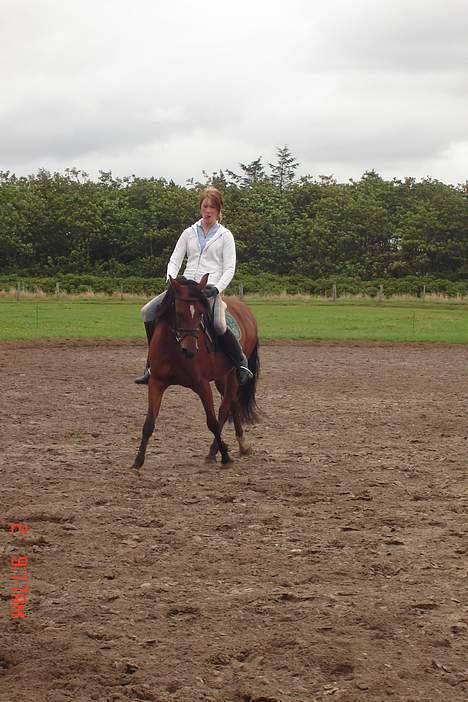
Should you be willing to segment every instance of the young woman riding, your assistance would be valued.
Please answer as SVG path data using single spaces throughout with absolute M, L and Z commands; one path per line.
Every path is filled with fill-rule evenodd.
M 236 266 L 236 251 L 234 238 L 230 230 L 221 224 L 224 203 L 222 193 L 214 187 L 207 187 L 200 193 L 199 202 L 201 217 L 196 223 L 184 230 L 176 244 L 167 267 L 167 280 L 170 276 L 176 278 L 186 256 L 187 259 L 184 274 L 185 278 L 199 282 L 205 273 L 209 273 L 208 284 L 205 294 L 208 298 L 212 309 L 215 331 L 221 342 L 221 348 L 236 366 L 239 384 L 243 384 L 254 376 L 248 367 L 248 361 L 236 337 L 227 325 L 225 316 L 226 306 L 220 294 L 227 288 L 234 275 Z M 154 330 L 156 313 L 166 293 L 163 292 L 144 305 L 141 311 L 149 346 Z M 134 381 L 138 384 L 148 384 L 151 371 L 147 366 L 144 374 Z

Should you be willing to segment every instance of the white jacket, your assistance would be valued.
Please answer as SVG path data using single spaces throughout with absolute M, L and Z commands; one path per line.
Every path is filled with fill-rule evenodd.
M 206 243 L 203 251 L 201 251 L 196 228 L 200 221 L 183 231 L 177 242 L 167 267 L 167 275 L 176 278 L 186 255 L 187 261 L 184 273 L 186 278 L 199 282 L 205 273 L 209 273 L 208 284 L 215 285 L 221 293 L 228 286 L 234 276 L 236 265 L 236 252 L 234 239 L 232 233 L 222 225 L 219 225 L 218 231 Z

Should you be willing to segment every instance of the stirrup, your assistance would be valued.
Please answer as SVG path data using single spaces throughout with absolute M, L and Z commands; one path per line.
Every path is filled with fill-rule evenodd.
M 146 385 L 149 383 L 150 375 L 150 371 L 148 367 L 145 370 L 143 375 L 135 379 L 134 382 L 136 384 L 141 384 Z
M 240 385 L 242 385 L 246 383 L 254 377 L 252 371 L 247 367 L 243 365 L 237 367 L 237 378 Z

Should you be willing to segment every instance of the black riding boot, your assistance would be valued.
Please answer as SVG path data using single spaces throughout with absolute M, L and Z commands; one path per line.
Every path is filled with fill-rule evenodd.
M 249 380 L 253 378 L 253 374 L 248 367 L 248 361 L 239 342 L 231 329 L 227 328 L 226 332 L 220 337 L 222 349 L 226 354 L 234 363 L 237 369 L 237 378 L 240 385 L 244 384 Z
M 150 376 L 150 371 L 148 365 L 148 360 L 143 375 L 135 379 L 134 382 L 137 384 L 148 384 Z M 154 320 L 149 322 L 144 322 L 145 329 L 148 342 L 148 349 L 150 344 L 152 336 L 154 331 L 155 325 Z

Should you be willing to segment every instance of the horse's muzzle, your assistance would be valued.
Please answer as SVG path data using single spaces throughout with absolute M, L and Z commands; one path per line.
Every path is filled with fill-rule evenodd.
M 197 338 L 193 337 L 187 337 L 180 342 L 180 348 L 185 357 L 189 358 L 193 358 L 197 354 L 199 349 L 198 342 Z

